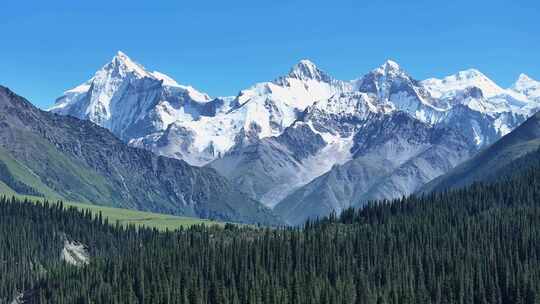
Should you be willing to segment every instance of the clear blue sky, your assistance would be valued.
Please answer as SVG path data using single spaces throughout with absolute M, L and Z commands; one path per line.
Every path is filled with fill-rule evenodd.
M 291 66 L 302 58 L 309 58 L 338 79 L 356 78 L 390 58 L 396 60 L 417 79 L 433 76 L 440 77 L 471 67 L 477 68 L 503 86 L 509 86 L 521 72 L 540 80 L 540 1 L 361 1 L 280 1 L 115 1 L 71 1 L 41 1 L 4 1 L 0 10 L 0 84 L 10 87 L 41 107 L 48 107 L 63 91 L 88 79 L 120 49 L 151 70 L 158 70 L 171 76 L 181 83 L 191 85 L 214 96 L 232 95 L 256 82 L 269 80 L 288 71 Z

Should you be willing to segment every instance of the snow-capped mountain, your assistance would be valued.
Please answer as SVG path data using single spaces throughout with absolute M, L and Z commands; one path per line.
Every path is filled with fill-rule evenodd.
M 254 124 L 258 125 L 259 137 L 276 136 L 280 134 L 298 118 L 300 113 L 316 101 L 327 99 L 336 94 L 349 90 L 349 86 L 346 82 L 338 81 L 319 69 L 311 62 L 307 60 L 302 60 L 293 67 L 288 74 L 270 82 L 259 83 L 250 88 L 241 91 L 234 101 L 235 106 L 228 114 L 236 115 L 237 119 L 241 120 L 244 128 L 249 128 Z
M 437 118 L 436 113 L 442 112 L 448 108 L 446 104 L 441 103 L 439 99 L 432 98 L 428 91 L 418 82 L 409 75 L 394 61 L 388 60 L 381 66 L 373 70 L 361 78 L 353 82 L 355 90 L 373 94 L 382 102 L 390 102 L 398 109 L 406 112 L 421 120 L 431 123 L 435 122 Z
M 180 99 L 185 102 L 205 103 L 210 100 L 207 94 L 201 93 L 189 86 L 181 86 L 169 77 L 159 72 L 148 72 L 140 65 L 131 60 L 128 56 L 119 51 L 111 62 L 102 67 L 91 79 L 75 88 L 65 92 L 64 96 L 57 99 L 56 104 L 49 110 L 61 114 L 68 114 L 83 119 L 87 119 L 109 129 L 123 139 L 129 139 L 133 133 L 141 133 L 137 130 L 132 130 L 131 127 L 142 120 L 160 101 Z M 163 124 L 167 126 L 167 121 L 160 121 L 155 124 Z
M 500 87 L 479 71 L 475 69 L 468 69 L 446 77 L 442 79 L 433 78 L 427 79 L 421 82 L 421 85 L 427 89 L 433 97 L 440 98 L 446 95 L 471 87 L 476 87 L 480 89 L 485 97 L 490 97 L 500 95 L 506 91 Z
M 540 102 L 540 82 L 532 79 L 528 75 L 521 73 L 516 82 L 511 88 L 512 91 L 522 94 L 530 99 Z
M 534 86 L 535 81 L 530 79 L 525 75 L 520 76 L 520 80 L 511 88 L 507 89 L 503 89 L 478 70 L 474 69 L 469 69 L 446 77 L 442 79 L 432 78 L 422 81 L 421 85 L 425 87 L 433 97 L 443 100 L 460 100 L 459 96 L 462 92 L 472 88 L 476 88 L 480 90 L 484 99 L 483 104 L 473 110 L 489 114 L 505 112 L 511 112 L 518 113 L 529 116 L 533 114 L 533 108 L 536 107 L 533 96 L 527 96 L 525 87 L 530 86 Z M 473 103 L 472 107 L 479 105 Z
M 362 199 L 392 197 L 409 194 L 431 179 L 444 173 L 476 151 L 492 143 L 519 125 L 538 107 L 538 82 L 523 75 L 512 88 L 504 90 L 479 71 L 471 69 L 440 79 L 432 78 L 419 82 L 391 59 L 358 79 L 348 81 L 337 80 L 308 60 L 301 60 L 286 74 L 272 81 L 259 83 L 241 91 L 237 96 L 212 98 L 159 72 L 150 72 L 120 52 L 87 82 L 65 93 L 51 110 L 55 112 L 90 120 L 109 129 L 131 145 L 145 148 L 167 156 L 183 159 L 192 164 L 212 166 L 242 190 L 269 206 L 279 205 L 281 214 L 295 214 L 286 208 L 298 208 L 298 204 L 291 204 L 300 194 L 311 199 L 311 204 L 335 207 L 361 203 Z M 329 182 L 328 176 L 344 176 L 349 177 L 339 179 L 344 185 Z M 366 185 L 376 179 L 377 185 Z M 318 199 L 308 193 L 317 193 Z
M 237 184 L 244 192 L 248 193 L 268 206 L 273 206 L 295 189 L 305 184 L 331 169 L 334 165 L 344 163 L 352 158 L 351 148 L 353 144 L 353 137 L 358 126 L 367 121 L 375 114 L 390 113 L 394 109 L 389 105 L 378 105 L 374 96 L 358 92 L 338 93 L 330 98 L 316 102 L 305 110 L 300 118 L 279 135 L 260 139 L 256 138 L 249 141 L 239 143 L 228 152 L 209 164 Z
M 216 108 L 220 103 L 190 86 L 181 85 L 168 76 L 159 72 L 149 72 L 142 66 L 132 60 L 122 52 L 118 52 L 111 62 L 102 67 L 91 79 L 74 89 L 66 91 L 63 96 L 57 99 L 56 103 L 50 110 L 55 113 L 74 116 L 81 119 L 87 119 L 99 125 L 107 128 L 123 140 L 134 145 L 141 145 L 150 141 L 148 147 L 152 148 L 163 135 L 172 133 L 166 132 L 171 124 L 177 121 L 193 122 L 210 115 L 215 115 Z M 172 156 L 181 157 L 191 150 L 185 151 L 186 143 L 194 139 L 186 137 Z
M 294 66 L 288 74 L 270 82 L 259 83 L 250 88 L 243 90 L 235 97 L 218 98 L 213 99 L 189 86 L 180 85 L 170 77 L 158 72 L 147 72 L 144 67 L 134 62 L 121 51 L 87 82 L 65 93 L 50 110 L 57 113 L 90 120 L 109 129 L 132 145 L 146 148 L 165 155 L 183 159 L 194 165 L 203 165 L 232 148 L 243 130 L 251 129 L 261 138 L 278 135 L 296 120 L 302 111 L 317 100 L 321 100 L 348 89 L 348 84 L 334 79 L 307 60 L 303 60 Z
M 348 186 L 335 184 L 327 185 L 326 191 L 335 191 L 334 187 L 348 187 L 356 189 L 354 193 L 358 204 L 364 199 L 401 196 L 413 192 L 428 181 L 470 157 L 477 150 L 490 144 L 520 124 L 527 117 L 519 107 L 510 107 L 505 103 L 484 97 L 483 90 L 470 83 L 444 90 L 453 92 L 441 98 L 434 98 L 428 89 L 410 76 L 395 62 L 389 61 L 361 78 L 350 82 L 350 86 L 340 93 L 316 102 L 305 110 L 301 118 L 283 133 L 301 127 L 302 139 L 311 138 L 319 144 L 308 148 L 303 140 L 287 141 L 287 147 L 273 143 L 281 137 L 271 137 L 234 148 L 228 153 L 211 163 L 219 172 L 233 180 L 241 189 L 270 206 L 274 206 L 293 223 L 306 217 L 289 217 L 289 208 L 297 208 L 298 195 L 309 197 L 309 202 L 319 206 L 332 206 L 327 211 L 351 203 L 351 196 L 340 194 L 338 198 L 321 194 L 311 195 L 304 189 L 324 176 L 349 164 L 354 168 L 360 164 L 377 168 L 373 173 L 387 172 L 382 177 L 368 176 L 342 180 L 341 183 L 351 182 Z M 407 115 L 419 123 L 416 129 L 400 132 L 399 139 L 382 135 L 390 124 L 378 124 L 392 117 L 403 117 Z M 447 141 L 422 140 L 422 144 L 416 143 L 417 129 L 432 130 Z M 371 136 L 365 139 L 365 145 L 377 147 L 363 152 L 359 144 L 366 134 L 369 129 Z M 355 183 L 368 183 L 364 178 L 377 182 L 377 186 L 359 187 Z M 305 206 L 298 209 L 308 213 L 314 210 Z M 319 181 L 314 189 L 325 189 Z M 309 153 L 299 154 L 303 146 Z M 396 120 L 404 122 L 408 119 Z M 501 98 L 501 94 L 494 96 Z
M 375 94 L 380 102 L 392 104 L 397 110 L 403 111 L 424 122 L 434 125 L 441 124 L 446 125 L 455 124 L 456 112 L 465 114 L 468 110 L 484 116 L 481 123 L 465 119 L 460 123 L 464 133 L 474 134 L 478 146 L 482 147 L 487 145 L 497 138 L 506 134 L 516 126 L 514 120 L 524 121 L 525 117 L 533 112 L 529 109 L 531 102 L 526 96 L 501 88 L 479 71 L 471 69 L 440 79 L 433 78 L 419 82 L 413 78 L 395 62 L 389 60 L 380 67 L 373 70 L 361 78 L 353 82 L 355 90 Z M 488 129 L 487 133 L 495 134 L 486 134 L 481 128 Z
M 413 192 L 425 183 L 449 170 L 472 155 L 476 149 L 475 143 L 454 129 L 434 127 L 417 119 L 402 111 L 395 111 L 384 114 L 380 113 L 373 114 L 367 121 L 357 125 L 351 149 L 352 155 L 349 161 L 334 166 L 327 172 L 301 187 L 291 192 L 275 206 L 274 211 L 289 223 L 295 225 L 303 223 L 307 218 L 321 217 L 328 214 L 333 210 L 339 212 L 351 206 L 359 206 L 369 200 L 398 197 Z

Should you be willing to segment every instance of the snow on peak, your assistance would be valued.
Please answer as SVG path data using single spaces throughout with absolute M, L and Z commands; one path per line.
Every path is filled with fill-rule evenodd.
M 309 108 L 308 112 L 312 112 L 316 110 L 322 111 L 327 114 L 332 114 L 342 116 L 348 115 L 365 116 L 369 113 L 381 113 L 386 114 L 395 110 L 395 107 L 392 103 L 379 100 L 374 95 L 361 92 L 346 92 L 334 95 L 327 99 L 316 102 L 313 106 Z
M 196 90 L 192 87 L 178 84 L 174 79 L 160 72 L 149 72 L 141 65 L 135 62 L 124 53 L 119 51 L 110 62 L 97 71 L 91 79 L 73 89 L 66 91 L 62 97 L 58 98 L 55 104 L 50 110 L 60 114 L 69 115 L 84 119 L 88 119 L 97 124 L 109 129 L 118 136 L 123 138 L 124 132 L 139 120 L 147 119 L 154 109 L 156 102 L 161 101 L 168 101 L 173 104 L 182 101 L 189 105 L 191 101 L 202 103 L 210 102 L 211 98 L 207 95 Z M 199 111 L 189 109 L 193 112 Z
M 520 74 L 516 83 L 512 86 L 511 90 L 524 95 L 529 98 L 536 100 L 540 100 L 540 82 L 533 79 L 526 75 L 527 74 Z
M 291 71 L 292 72 L 302 72 L 306 71 L 311 72 L 317 71 L 318 68 L 317 67 L 313 62 L 308 59 L 303 59 L 298 62 L 298 63 L 294 65 Z
M 468 69 L 463 71 L 460 71 L 454 75 L 453 75 L 455 79 L 460 80 L 464 80 L 478 78 L 487 78 L 485 75 L 478 70 L 473 68 Z
M 382 67 L 384 70 L 400 70 L 400 67 L 398 63 L 392 60 L 388 59 L 389 60 L 386 60 Z
M 175 87 L 179 87 L 180 86 L 175 80 L 170 77 L 169 76 L 157 71 L 155 71 L 151 73 L 157 79 L 162 81 L 163 85 L 171 86 Z
M 186 91 L 193 100 L 201 102 L 207 102 L 211 100 L 211 98 L 208 94 L 200 92 L 191 86 L 188 86 L 179 84 L 173 79 L 167 75 L 157 71 L 155 71 L 150 74 L 158 80 L 162 80 L 162 85 L 175 88 L 179 88 Z
M 373 73 L 383 75 L 392 75 L 405 74 L 398 63 L 392 60 L 388 59 L 382 65 L 375 69 L 370 73 Z
M 523 73 L 521 73 L 518 78 L 517 83 L 525 83 L 533 81 L 535 81 L 527 75 Z
M 426 79 L 420 83 L 430 92 L 432 96 L 438 98 L 448 94 L 452 94 L 456 91 L 465 89 L 469 87 L 476 87 L 482 90 L 483 95 L 486 97 L 490 97 L 506 93 L 505 90 L 500 87 L 478 70 L 474 69 L 468 69 L 440 79 L 434 78 Z
M 122 75 L 126 73 L 131 72 L 135 74 L 140 77 L 151 77 L 150 73 L 146 71 L 144 67 L 134 61 L 124 53 L 122 51 L 118 51 L 116 55 L 113 58 L 111 62 L 104 67 L 105 70 L 112 69 L 118 69 Z
M 321 70 L 311 61 L 307 59 L 303 59 L 292 67 L 288 75 L 288 77 L 297 79 L 302 80 L 313 80 L 329 82 L 331 79 L 331 77 Z
M 518 78 L 517 80 L 512 87 L 514 90 L 518 91 L 522 91 L 527 89 L 536 87 L 536 88 L 540 87 L 540 82 L 535 80 L 531 78 L 527 75 L 523 73 L 521 73 Z

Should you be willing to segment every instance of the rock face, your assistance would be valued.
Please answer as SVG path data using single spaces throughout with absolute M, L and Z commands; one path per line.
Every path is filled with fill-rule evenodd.
M 69 264 L 76 266 L 83 266 L 89 264 L 90 260 L 90 257 L 86 249 L 85 245 L 76 242 L 72 242 L 65 240 L 63 248 L 60 255 L 61 260 Z
M 427 182 L 449 170 L 472 155 L 476 149 L 474 142 L 452 129 L 435 127 L 415 119 L 406 113 L 398 111 L 390 114 L 384 114 L 373 117 L 359 127 L 353 140 L 352 159 L 341 165 L 335 165 L 331 170 L 290 194 L 275 207 L 275 211 L 289 223 L 295 225 L 303 223 L 307 218 L 327 215 L 333 210 L 338 212 L 352 206 L 359 206 L 370 200 L 397 197 L 412 193 Z
M 210 166 L 229 178 L 237 187 L 251 196 L 261 201 L 268 206 L 272 206 L 286 195 L 296 185 L 301 185 L 325 171 L 325 169 L 318 169 L 314 166 L 306 165 L 306 160 L 320 154 L 327 144 L 321 136 L 313 131 L 308 125 L 299 122 L 286 129 L 280 136 L 260 139 L 256 137 L 251 140 L 240 143 L 222 157 L 212 162 Z
M 130 145 L 147 149 L 168 156 L 185 160 L 191 164 L 214 168 L 232 182 L 235 187 L 276 210 L 292 223 L 298 223 L 310 216 L 318 216 L 375 198 L 390 198 L 414 192 L 425 183 L 447 171 L 510 132 L 539 108 L 538 83 L 523 74 L 511 89 L 503 89 L 477 70 L 469 69 L 441 79 L 416 80 L 394 61 L 389 60 L 356 80 L 346 81 L 337 80 L 308 60 L 302 60 L 285 75 L 268 82 L 258 83 L 233 97 L 212 98 L 189 87 L 180 85 L 161 73 L 147 71 L 120 53 L 88 82 L 64 94 L 51 111 L 91 120 L 111 130 Z M 129 110 L 119 110 L 128 105 Z
M 517 128 L 499 140 L 470 159 L 428 183 L 420 188 L 419 192 L 423 192 L 442 191 L 447 189 L 463 187 L 478 181 L 492 181 L 505 176 L 511 176 L 517 173 L 518 170 L 525 170 L 538 162 L 539 149 L 540 145 L 540 115 L 538 112 Z
M 91 122 L 39 110 L 23 99 L 4 87 L 0 87 L 0 152 L 7 154 L 26 170 L 28 174 L 18 176 L 28 176 L 23 182 L 32 181 L 32 186 L 57 194 L 59 198 L 151 211 L 196 217 L 245 222 L 274 224 L 279 222 L 269 209 L 265 208 L 256 201 L 235 190 L 232 184 L 212 169 L 194 167 L 181 160 L 158 156 L 148 151 L 128 146 L 107 130 Z

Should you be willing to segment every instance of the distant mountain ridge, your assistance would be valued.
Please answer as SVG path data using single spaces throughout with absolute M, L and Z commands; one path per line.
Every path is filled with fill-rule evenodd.
M 260 83 L 241 91 L 237 96 L 213 98 L 189 86 L 181 85 L 165 74 L 158 72 L 150 72 L 123 53 L 119 51 L 111 62 L 102 67 L 90 80 L 64 93 L 50 110 L 56 113 L 90 120 L 109 129 L 120 138 L 134 146 L 143 147 L 168 156 L 183 159 L 194 165 L 205 165 L 234 147 L 239 134 L 256 132 L 259 138 L 278 136 L 295 121 L 301 117 L 303 111 L 318 101 L 323 101 L 342 93 L 361 92 L 375 95 L 379 102 L 392 102 L 396 109 L 404 111 L 425 122 L 434 123 L 449 119 L 451 109 L 462 104 L 476 112 L 492 116 L 491 125 L 499 137 L 509 132 L 515 125 L 508 113 L 527 117 L 538 107 L 538 83 L 523 74 L 511 89 L 502 89 L 479 71 L 471 69 L 440 79 L 433 78 L 417 82 L 395 62 L 390 60 L 356 80 L 346 81 L 338 80 L 321 70 L 311 61 L 304 59 L 291 68 L 289 73 L 272 81 Z M 485 146 L 494 140 L 492 135 L 485 139 L 476 126 L 468 126 L 474 129 L 480 146 Z M 479 89 L 481 94 L 471 93 L 473 88 Z
M 469 69 L 441 79 L 415 80 L 398 63 L 389 60 L 358 79 L 346 81 L 336 79 L 309 60 L 301 60 L 286 74 L 268 82 L 259 83 L 241 91 L 237 96 L 212 98 L 192 88 L 178 84 L 169 77 L 157 72 L 149 72 L 120 52 L 84 86 L 73 94 L 68 91 L 51 110 L 58 113 L 91 120 L 110 129 L 130 145 L 147 149 L 166 156 L 183 159 L 192 164 L 212 167 L 233 182 L 237 188 L 270 207 L 278 206 L 281 214 L 294 223 L 305 219 L 301 214 L 298 218 L 286 216 L 296 204 L 290 201 L 298 202 L 310 197 L 314 209 L 321 210 L 323 215 L 333 209 L 339 210 L 371 198 L 391 198 L 412 193 L 434 178 L 445 173 L 514 129 L 540 107 L 540 102 L 536 97 L 537 82 L 523 75 L 509 90 L 501 88 L 478 70 Z M 352 193 L 337 195 L 339 186 L 327 178 L 338 172 L 352 174 L 360 163 L 370 164 L 360 178 L 337 178 Z M 417 142 L 420 148 L 413 145 L 419 138 L 414 129 L 408 129 L 409 124 L 418 126 L 423 132 L 449 137 L 448 142 L 423 139 Z M 98 112 L 99 120 L 90 117 L 92 100 L 107 111 Z M 400 138 L 378 128 L 388 128 L 398 131 Z M 129 111 L 114 112 L 121 105 L 128 105 Z M 378 180 L 378 184 L 367 187 L 368 180 Z M 303 189 L 317 184 L 317 189 Z M 315 193 L 327 189 L 326 195 Z M 401 122 L 403 127 L 389 122 Z M 305 214 L 314 213 L 304 208 Z
M 418 191 L 423 192 L 443 191 L 448 189 L 464 187 L 475 182 L 485 182 L 492 181 L 505 176 L 509 176 L 518 172 L 511 172 L 518 168 L 511 167 L 513 163 L 520 162 L 527 158 L 529 154 L 537 154 L 540 147 L 540 113 L 536 113 L 516 129 L 506 135 L 489 147 L 481 151 L 471 159 L 461 164 L 447 173 L 435 179 L 424 186 Z M 526 167 L 526 164 L 520 164 L 519 167 Z
M 142 210 L 213 219 L 254 223 L 276 224 L 280 222 L 269 209 L 242 193 L 235 190 L 232 184 L 211 169 L 194 167 L 181 160 L 166 158 L 141 149 L 130 147 L 118 139 L 109 131 L 90 122 L 39 110 L 26 100 L 0 85 L 0 161 L 19 182 L 30 187 L 36 192 L 45 196 Z

